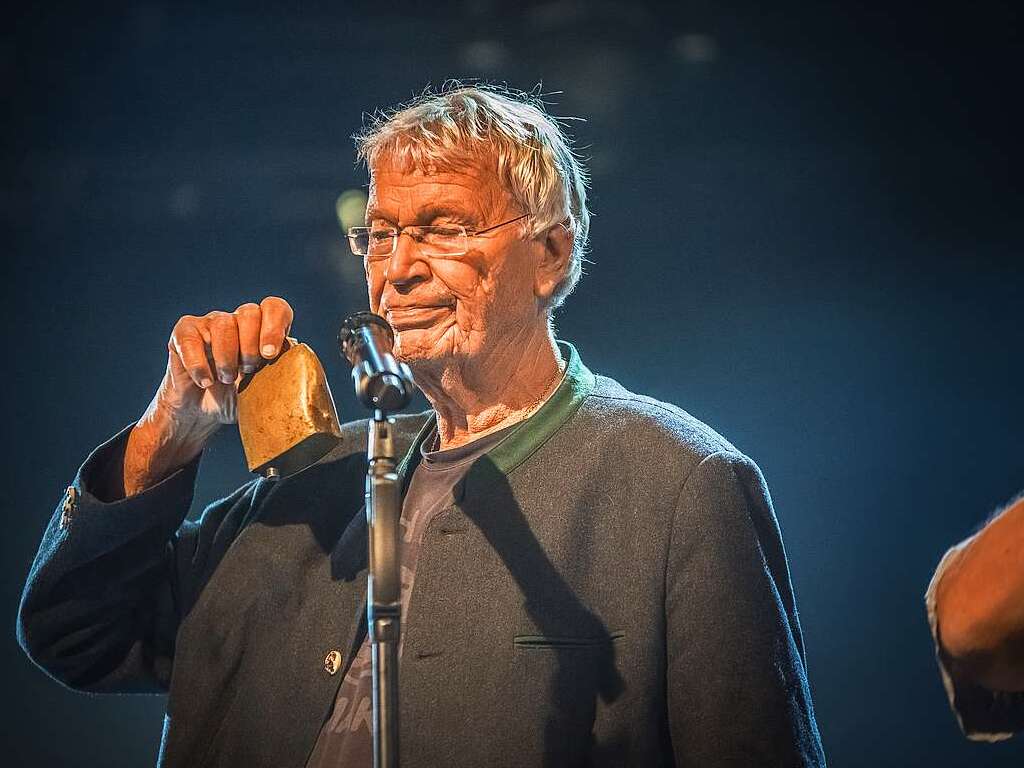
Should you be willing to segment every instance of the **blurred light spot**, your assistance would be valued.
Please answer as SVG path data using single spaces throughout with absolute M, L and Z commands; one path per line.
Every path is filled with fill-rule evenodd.
M 461 51 L 461 59 L 464 66 L 470 69 L 483 72 L 497 72 L 505 66 L 507 58 L 507 51 L 501 43 L 491 40 L 478 40 L 466 44 Z
M 549 29 L 577 24 L 586 16 L 588 6 L 580 0 L 555 0 L 552 2 L 542 3 L 526 8 L 525 12 L 530 21 L 538 27 Z
M 561 75 L 565 82 L 583 84 L 574 91 L 574 101 L 582 113 L 590 118 L 611 117 L 621 110 L 628 94 L 635 88 L 637 77 L 635 64 L 629 52 L 613 46 L 603 46 L 596 43 L 577 55 L 566 59 L 562 65 Z
M 338 220 L 343 232 L 347 232 L 351 226 L 363 226 L 365 222 L 365 215 L 367 203 L 367 195 L 362 189 L 351 189 L 345 191 L 337 198 L 335 206 Z
M 170 213 L 175 217 L 181 219 L 190 219 L 198 213 L 200 204 L 200 194 L 198 189 L 194 184 L 186 183 L 177 186 L 170 195 L 169 206 Z
M 673 42 L 673 47 L 676 54 L 687 62 L 709 63 L 715 61 L 718 56 L 718 45 L 716 39 L 708 35 L 690 33 L 677 36 Z

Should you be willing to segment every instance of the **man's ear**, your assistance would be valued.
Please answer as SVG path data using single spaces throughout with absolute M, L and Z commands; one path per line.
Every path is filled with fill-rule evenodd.
M 544 236 L 541 242 L 543 253 L 536 269 L 534 291 L 536 297 L 546 304 L 550 304 L 551 299 L 555 291 L 566 275 L 572 254 L 573 246 L 573 237 L 569 229 L 563 222 L 550 228 Z

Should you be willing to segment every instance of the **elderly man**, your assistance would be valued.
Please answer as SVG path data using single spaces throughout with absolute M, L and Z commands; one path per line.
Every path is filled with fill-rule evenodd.
M 1001 741 L 1024 729 L 1024 499 L 1023 495 L 995 516 L 977 533 L 949 550 L 939 564 L 926 594 L 926 607 L 936 645 L 936 653 L 947 694 L 963 731 L 973 741 Z
M 410 365 L 433 410 L 396 421 L 403 449 L 403 610 L 401 755 L 408 766 L 815 766 L 825 764 L 806 678 L 804 649 L 785 555 L 765 483 L 757 467 L 721 436 L 677 407 L 633 393 L 585 368 L 573 346 L 554 339 L 550 316 L 579 281 L 588 228 L 584 171 L 557 124 L 530 97 L 492 89 L 452 86 L 378 118 L 356 139 L 371 176 L 366 226 L 349 231 L 353 250 L 364 258 L 370 306 L 393 324 L 396 356 Z M 88 457 L 48 527 L 25 589 L 20 614 L 20 641 L 35 661 L 64 684 L 87 691 L 169 691 L 161 766 L 369 766 L 371 752 L 369 666 L 366 633 L 366 519 L 361 508 L 366 436 L 364 423 L 346 424 L 340 444 L 315 465 L 282 480 L 257 480 L 207 508 L 198 523 L 185 521 L 200 453 L 211 433 L 234 418 L 237 380 L 280 352 L 293 315 L 284 300 L 272 299 L 177 321 L 169 341 L 167 372 L 146 414 Z

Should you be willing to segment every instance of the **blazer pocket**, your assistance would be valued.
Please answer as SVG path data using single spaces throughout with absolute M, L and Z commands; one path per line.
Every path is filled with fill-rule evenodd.
M 614 631 L 603 635 L 595 636 L 563 636 L 541 635 L 517 635 L 513 637 L 514 648 L 526 650 L 550 650 L 598 648 L 610 645 L 625 638 L 625 631 Z

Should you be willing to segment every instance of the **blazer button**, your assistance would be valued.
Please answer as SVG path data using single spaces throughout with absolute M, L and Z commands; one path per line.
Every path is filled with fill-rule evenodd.
M 343 658 L 341 653 L 336 650 L 331 650 L 325 657 L 323 664 L 325 671 L 332 676 L 336 674 L 342 665 Z
M 66 529 L 70 525 L 72 517 L 77 509 L 79 494 L 78 490 L 73 486 L 69 486 L 66 491 L 61 510 L 60 525 L 61 529 Z

